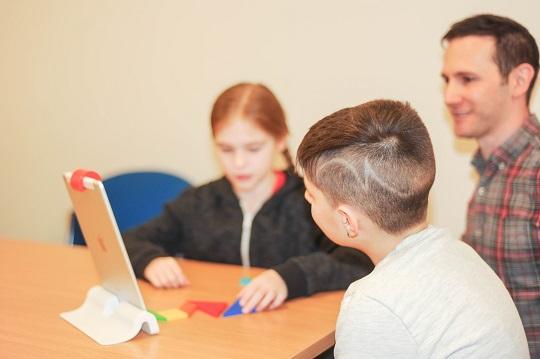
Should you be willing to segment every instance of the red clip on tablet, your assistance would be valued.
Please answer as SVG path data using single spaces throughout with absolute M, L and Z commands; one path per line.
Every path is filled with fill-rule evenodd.
M 97 172 L 83 169 L 76 169 L 72 174 L 70 182 L 71 187 L 76 190 L 80 192 L 84 192 L 86 189 L 83 182 L 84 178 L 85 177 L 89 177 L 97 180 L 101 180 L 102 178 Z

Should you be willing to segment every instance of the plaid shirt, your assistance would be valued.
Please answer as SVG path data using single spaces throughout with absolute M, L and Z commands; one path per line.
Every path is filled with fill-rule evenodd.
M 532 115 L 512 137 L 499 147 L 485 161 L 478 150 L 471 162 L 480 175 L 480 179 L 469 203 L 466 230 L 462 239 L 471 245 L 501 278 L 513 298 L 522 319 L 529 343 L 532 358 L 540 358 L 540 125 L 536 116 Z

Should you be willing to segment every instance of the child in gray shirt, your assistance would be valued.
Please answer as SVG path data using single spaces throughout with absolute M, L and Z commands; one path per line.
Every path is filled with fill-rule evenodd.
M 372 273 L 350 285 L 343 300 L 337 324 L 335 354 L 339 358 L 529 358 L 526 336 L 517 310 L 503 283 L 470 246 L 451 237 L 443 230 L 427 225 L 427 208 L 429 192 L 435 177 L 434 155 L 428 132 L 418 115 L 408 104 L 386 100 L 376 100 L 351 108 L 341 110 L 323 119 L 313 126 L 303 140 L 298 151 L 298 161 L 304 172 L 306 198 L 311 205 L 313 218 L 327 236 L 338 244 L 357 249 L 368 255 L 376 266 Z

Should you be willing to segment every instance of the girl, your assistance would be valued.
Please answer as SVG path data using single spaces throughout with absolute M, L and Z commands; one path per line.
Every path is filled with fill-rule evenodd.
M 308 204 L 303 197 L 305 189 L 302 180 L 292 172 L 293 165 L 286 143 L 288 132 L 283 109 L 276 98 L 268 88 L 260 84 L 240 83 L 224 91 L 215 102 L 211 116 L 211 126 L 218 159 L 224 172 L 224 177 L 199 187 L 186 190 L 175 200 L 167 204 L 163 213 L 155 219 L 124 234 L 125 244 L 137 276 L 146 278 L 152 285 L 161 288 L 177 288 L 189 283 L 174 256 L 180 252 L 185 258 L 270 268 L 252 280 L 238 295 L 244 312 L 249 312 L 255 307 L 257 311 L 276 308 L 288 299 L 325 290 L 344 289 L 351 282 L 368 273 L 373 267 L 367 256 L 358 261 L 358 252 L 336 246 L 325 237 L 313 222 Z M 286 171 L 274 171 L 273 164 L 280 153 L 289 165 Z

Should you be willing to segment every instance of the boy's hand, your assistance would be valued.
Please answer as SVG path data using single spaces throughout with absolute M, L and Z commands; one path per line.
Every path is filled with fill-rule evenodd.
M 146 267 L 144 271 L 144 277 L 154 286 L 158 288 L 177 288 L 190 284 L 175 258 L 171 257 L 159 257 L 152 260 Z
M 250 313 L 255 307 L 257 312 L 269 309 L 274 309 L 278 307 L 284 302 L 288 295 L 288 290 L 286 284 L 279 274 L 275 270 L 269 269 L 256 277 L 246 286 L 241 290 L 237 297 L 239 298 L 243 313 Z

